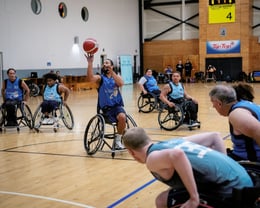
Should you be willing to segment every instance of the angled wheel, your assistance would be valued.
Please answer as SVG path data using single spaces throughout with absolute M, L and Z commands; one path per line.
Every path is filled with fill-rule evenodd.
M 28 105 L 26 104 L 21 106 L 23 107 L 22 108 L 23 118 L 27 126 L 31 129 L 33 129 L 34 125 L 34 122 L 32 113 Z
M 33 82 L 30 86 L 30 95 L 31 97 L 35 97 L 39 95 L 40 91 L 40 89 L 38 85 L 34 83 Z
M 72 113 L 70 109 L 67 105 L 60 105 L 60 107 L 61 117 L 64 124 L 69 130 L 72 130 L 74 126 L 74 118 Z
M 104 139 L 105 123 L 105 121 L 102 115 L 98 114 L 96 115 L 90 119 L 85 130 L 84 137 L 84 144 L 85 150 L 86 150 L 88 155 L 92 155 L 96 153 L 98 151 L 103 139 Z
M 126 114 L 126 119 L 127 117 L 126 124 L 126 128 L 128 129 L 132 127 L 136 127 L 137 125 L 133 118 L 128 114 Z
M 43 116 L 44 116 L 41 111 L 41 105 L 39 105 L 36 110 L 33 117 L 34 124 L 34 128 L 37 132 L 38 131 L 41 125 Z
M 0 104 L 0 132 L 2 132 L 2 127 L 4 124 L 4 114 L 2 106 Z
M 183 122 L 183 112 L 181 107 L 177 105 L 176 104 L 174 108 L 167 107 L 159 112 L 158 117 L 158 121 L 161 128 L 167 130 L 174 130 L 178 128 Z
M 137 105 L 138 105 L 139 112 L 147 113 L 151 112 L 156 108 L 157 104 L 157 97 L 153 94 L 152 93 L 144 94 L 141 93 L 141 94 L 138 99 Z

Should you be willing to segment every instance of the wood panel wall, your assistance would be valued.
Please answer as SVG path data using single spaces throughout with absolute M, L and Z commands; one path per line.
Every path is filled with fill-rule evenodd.
M 158 72 L 162 72 L 166 65 L 170 64 L 174 68 L 180 58 L 185 63 L 186 59 L 189 58 L 194 66 L 195 71 L 202 71 L 206 68 L 205 63 L 205 58 L 215 58 L 242 57 L 242 68 L 244 72 L 248 73 L 254 70 L 260 70 L 260 43 L 258 43 L 258 37 L 252 37 L 252 17 L 253 13 L 252 8 L 252 1 L 236 0 L 236 20 L 234 23 L 218 24 L 208 24 L 208 0 L 199 0 L 199 39 L 187 40 L 166 40 L 145 42 L 143 46 L 144 56 L 144 70 L 147 68 L 152 68 Z M 206 54 L 206 42 L 209 41 L 216 41 L 227 40 L 241 40 L 241 52 L 233 54 Z M 220 29 L 224 27 L 227 32 L 226 36 L 220 36 Z
M 198 49 L 199 44 L 199 40 L 195 39 L 191 40 L 184 40 L 186 41 L 178 40 L 172 40 L 153 41 L 144 43 L 144 69 L 148 68 L 152 68 L 158 72 L 163 72 L 164 68 L 168 65 L 171 65 L 174 70 L 176 68 L 175 67 L 179 60 L 182 60 L 183 64 L 185 63 L 188 58 L 191 62 L 195 70 L 200 70 L 198 69 L 199 63 L 198 64 L 199 58 L 199 47 Z

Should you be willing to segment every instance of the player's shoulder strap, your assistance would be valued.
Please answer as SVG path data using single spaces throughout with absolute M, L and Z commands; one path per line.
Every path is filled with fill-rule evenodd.
M 173 90 L 172 84 L 173 85 L 172 81 L 171 81 L 168 83 L 171 89 L 169 93 L 167 94 L 170 94 Z M 180 82 L 182 88 L 184 89 L 184 87 L 183 83 Z
M 22 80 L 18 78 L 19 82 L 19 87 L 22 91 L 23 90 L 22 85 Z M 4 82 L 4 89 L 6 89 L 7 84 L 7 80 L 9 79 L 5 79 Z

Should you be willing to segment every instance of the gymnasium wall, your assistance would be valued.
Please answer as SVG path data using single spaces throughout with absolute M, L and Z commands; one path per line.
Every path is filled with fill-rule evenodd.
M 139 55 L 139 33 L 138 0 L 65 0 L 61 1 L 55 0 L 41 0 L 42 10 L 40 14 L 36 15 L 32 12 L 31 5 L 31 0 L 0 0 L 0 26 L 1 30 L 0 37 L 0 50 L 3 54 L 3 67 L 5 77 L 6 75 L 6 70 L 11 67 L 17 69 L 18 75 L 22 77 L 27 77 L 31 71 L 38 71 L 40 75 L 51 70 L 60 70 L 62 75 L 80 75 L 86 73 L 86 60 L 82 48 L 83 41 L 88 37 L 92 37 L 98 40 L 100 49 L 95 56 L 94 67 L 96 69 L 100 68 L 100 55 L 105 55 L 113 60 L 117 64 L 117 57 L 121 55 Z M 61 18 L 58 13 L 58 4 L 63 1 L 67 7 L 67 17 Z M 81 17 L 81 11 L 82 7 L 86 7 L 89 12 L 89 18 L 87 22 L 83 21 Z M 74 47 L 74 39 L 77 35 L 79 39 L 78 47 Z M 139 59 L 137 64 L 139 67 Z
M 191 40 L 166 40 L 146 42 L 144 44 L 144 69 L 148 68 L 152 68 L 158 72 L 163 72 L 164 68 L 168 65 L 171 65 L 175 70 L 175 67 L 179 60 L 182 60 L 184 64 L 188 58 L 189 59 L 193 65 L 194 71 L 199 71 L 198 59 L 199 55 L 199 42 L 196 38 Z
M 242 57 L 242 70 L 247 73 L 251 72 L 251 71 L 260 69 L 260 43 L 258 36 L 260 36 L 259 28 L 254 31 L 253 32 L 252 25 L 259 23 L 260 13 L 259 11 L 255 11 L 252 7 L 253 5 L 260 7 L 260 1 L 251 1 L 235 0 L 235 22 L 229 23 L 208 24 L 208 8 L 209 0 L 199 0 L 199 39 L 181 40 L 154 40 L 145 42 L 143 47 L 144 49 L 144 69 L 148 68 L 152 68 L 161 73 L 167 64 L 171 64 L 174 68 L 180 58 L 185 64 L 187 57 L 191 60 L 196 71 L 205 71 L 207 58 L 227 58 Z M 213 54 L 207 54 L 206 47 L 207 41 L 225 41 L 227 40 L 239 40 L 241 44 L 240 53 Z M 220 34 L 223 28 L 226 32 L 225 35 Z

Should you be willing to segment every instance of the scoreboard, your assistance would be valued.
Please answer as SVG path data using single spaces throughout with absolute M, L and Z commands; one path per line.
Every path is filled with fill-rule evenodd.
M 209 0 L 208 12 L 209 24 L 220 23 L 228 23 L 235 22 L 235 0 Z

